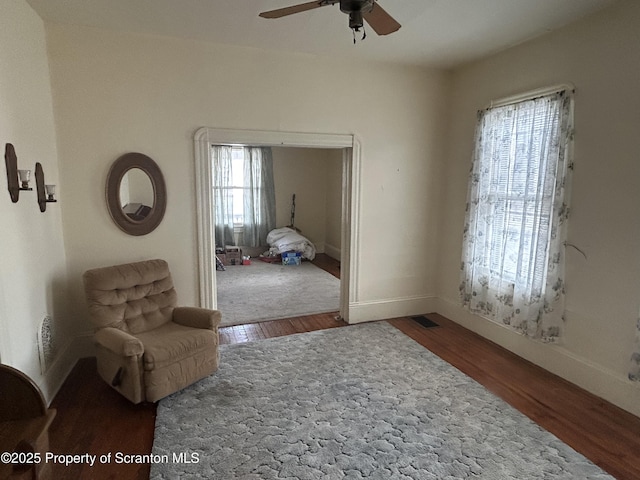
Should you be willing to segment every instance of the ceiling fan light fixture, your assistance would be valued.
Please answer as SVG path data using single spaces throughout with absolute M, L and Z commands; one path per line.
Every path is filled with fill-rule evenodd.
M 340 10 L 349 16 L 349 27 L 353 32 L 355 41 L 355 32 L 364 31 L 364 25 L 365 21 L 378 35 L 387 35 L 396 31 L 402 26 L 382 8 L 377 2 L 377 0 L 314 0 L 305 3 L 260 13 L 259 16 L 265 18 L 278 18 L 326 6 L 331 6 L 339 3 Z M 365 32 L 363 39 L 367 36 Z
M 365 13 L 372 11 L 375 0 L 340 0 L 339 2 L 340 10 L 344 13 L 350 14 L 350 13 L 358 11 Z
M 349 27 L 355 32 L 359 32 L 362 27 L 363 27 L 364 23 L 363 16 L 361 11 L 353 11 L 349 13 Z

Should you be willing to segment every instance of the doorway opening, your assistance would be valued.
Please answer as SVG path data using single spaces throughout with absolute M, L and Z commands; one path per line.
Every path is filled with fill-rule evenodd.
M 359 201 L 360 147 L 358 139 L 352 135 L 328 134 L 313 134 L 289 132 L 259 131 L 216 129 L 204 127 L 198 130 L 194 137 L 195 146 L 197 209 L 199 289 L 201 307 L 218 309 L 218 288 L 216 276 L 216 268 L 214 216 L 215 209 L 213 190 L 215 186 L 212 171 L 212 145 L 233 145 L 271 147 L 294 147 L 337 151 L 341 161 L 340 242 L 340 288 L 339 315 L 345 321 L 349 322 L 349 306 L 357 301 L 357 264 Z

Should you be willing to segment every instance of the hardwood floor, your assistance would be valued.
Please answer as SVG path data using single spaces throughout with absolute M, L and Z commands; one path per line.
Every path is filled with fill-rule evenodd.
M 58 413 L 50 429 L 50 451 L 58 455 L 80 455 L 89 453 L 98 456 L 111 454 L 112 458 L 110 462 L 97 463 L 92 467 L 85 463 L 78 463 L 69 465 L 57 464 L 53 465 L 51 479 L 148 479 L 150 466 L 146 464 L 116 464 L 114 457 L 117 451 L 127 454 L 149 454 L 152 448 L 156 413 L 156 405 L 151 403 L 134 405 L 109 387 L 97 374 L 95 358 L 88 358 L 79 360 L 50 406 L 56 408 Z
M 316 255 L 312 263 L 322 269 L 333 275 L 340 280 L 340 261 L 337 260 L 323 253 L 321 253 Z
M 220 344 L 230 344 L 254 341 L 288 335 L 295 333 L 303 333 L 323 329 L 340 327 L 348 325 L 343 321 L 337 319 L 339 312 L 331 312 L 329 313 L 290 318 L 256 323 L 225 327 L 220 328 Z
M 640 419 L 584 391 L 524 360 L 439 315 L 427 315 L 440 327 L 424 328 L 409 318 L 392 319 L 388 322 L 477 381 L 620 480 L 637 480 L 640 476 Z M 128 454 L 147 454 L 151 452 L 154 431 L 156 408 L 154 404 L 132 405 L 98 378 L 94 359 L 82 359 L 77 364 L 51 405 L 58 413 L 50 431 L 50 450 L 57 454 L 77 454 L 112 455 L 112 461 L 90 467 L 86 465 L 54 466 L 53 478 L 80 479 L 147 479 L 149 474 L 149 465 L 116 464 L 113 460 L 116 451 Z M 239 343 L 327 328 L 350 328 L 333 313 L 253 324 L 220 328 L 220 339 L 223 344 Z

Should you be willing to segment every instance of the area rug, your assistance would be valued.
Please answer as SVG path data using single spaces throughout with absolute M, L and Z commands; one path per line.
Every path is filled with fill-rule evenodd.
M 251 265 L 230 266 L 224 271 L 216 271 L 218 309 L 222 314 L 222 325 L 233 325 L 328 312 L 338 311 L 340 299 L 340 280 L 309 262 L 304 262 L 300 265 L 283 266 L 282 264 L 271 264 L 257 260 L 252 260 Z
M 193 478 L 198 479 L 452 479 L 611 479 L 601 469 L 474 381 L 383 321 L 222 347 L 221 367 L 214 375 L 158 402 L 151 479 Z

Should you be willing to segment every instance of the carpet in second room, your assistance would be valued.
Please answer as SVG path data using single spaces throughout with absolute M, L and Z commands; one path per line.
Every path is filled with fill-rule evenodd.
M 253 259 L 250 265 L 227 266 L 225 271 L 216 271 L 217 291 L 217 308 L 222 312 L 222 325 L 234 325 L 299 316 L 338 311 L 340 300 L 340 280 L 309 262 L 304 262 L 300 265 L 285 266 L 278 263 L 272 264 Z
M 468 377 L 384 321 L 221 347 L 221 364 L 217 373 L 159 402 L 152 453 L 169 461 L 151 464 L 151 479 L 195 478 L 244 479 L 448 479 L 480 478 L 489 480 L 558 478 L 579 480 L 612 478 L 597 466 Z M 190 464 L 171 461 L 173 451 L 195 454 L 199 462 Z

